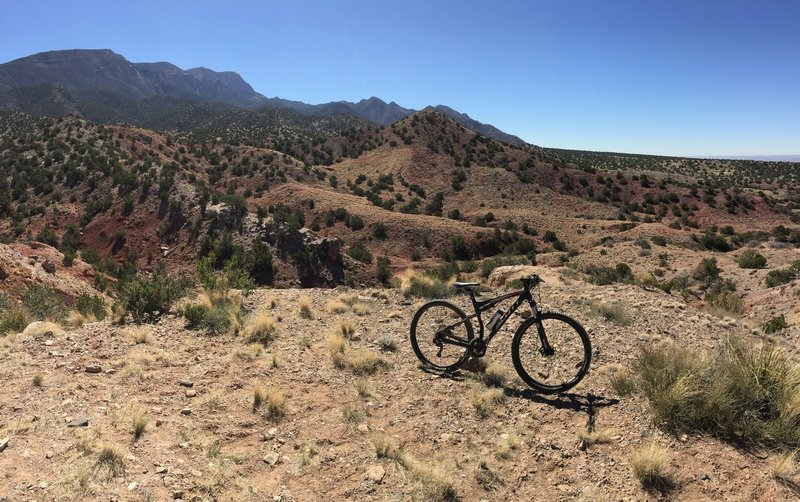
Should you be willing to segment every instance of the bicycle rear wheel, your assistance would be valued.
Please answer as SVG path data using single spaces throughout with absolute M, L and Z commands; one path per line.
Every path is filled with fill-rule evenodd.
M 591 358 L 591 346 L 589 338 L 583 327 L 576 321 L 564 314 L 546 312 L 541 314 L 538 319 L 530 318 L 519 327 L 512 341 L 512 358 L 516 371 L 525 383 L 543 393 L 563 392 L 575 386 L 587 373 Z M 548 352 L 546 345 L 553 349 Z
M 420 307 L 413 318 L 410 330 L 410 339 L 413 350 L 420 361 L 425 365 L 441 371 L 451 371 L 457 369 L 469 355 L 470 351 L 468 344 L 473 338 L 473 331 L 471 323 L 464 312 L 457 306 L 447 301 L 441 300 L 433 300 Z

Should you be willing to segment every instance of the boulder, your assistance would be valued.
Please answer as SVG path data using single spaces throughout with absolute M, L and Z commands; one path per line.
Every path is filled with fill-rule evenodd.
M 50 274 L 54 274 L 56 270 L 56 267 L 54 262 L 49 258 L 46 258 L 42 263 L 42 267 L 45 271 L 46 272 Z
M 488 286 L 493 287 L 500 287 L 515 279 L 519 279 L 527 277 L 536 272 L 536 267 L 529 265 L 514 265 L 510 266 L 503 266 L 495 268 L 490 274 L 487 281 Z

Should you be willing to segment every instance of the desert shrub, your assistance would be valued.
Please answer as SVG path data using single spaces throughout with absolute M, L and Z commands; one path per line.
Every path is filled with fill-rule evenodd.
M 96 295 L 82 294 L 77 298 L 75 308 L 80 314 L 87 318 L 92 318 L 100 320 L 105 319 L 107 313 L 106 310 L 105 304 L 102 298 Z
M 705 233 L 700 239 L 700 243 L 705 249 L 723 252 L 728 252 L 732 250 L 730 244 L 725 237 L 715 233 Z
M 385 224 L 381 222 L 376 222 L 371 225 L 372 231 L 372 235 L 377 239 L 386 239 L 387 235 L 386 228 Z
M 98 250 L 89 246 L 88 248 L 82 249 L 80 252 L 81 259 L 85 262 L 93 265 L 97 264 L 102 258 Z
M 453 255 L 456 259 L 461 260 L 469 260 L 471 257 L 471 252 L 467 243 L 464 237 L 459 235 L 452 238 L 451 242 Z
M 19 305 L 12 305 L 0 309 L 0 337 L 9 333 L 17 333 L 23 331 L 25 328 L 32 320 L 28 311 L 23 307 Z
M 598 285 L 606 285 L 618 281 L 618 276 L 615 269 L 607 266 L 596 266 L 592 265 L 585 270 L 589 277 L 589 282 Z
M 196 329 L 201 326 L 209 310 L 208 306 L 201 304 L 188 304 L 184 309 L 183 315 L 187 322 L 190 329 Z
M 61 322 L 67 313 L 67 309 L 62 298 L 52 289 L 43 285 L 33 285 L 27 290 L 23 296 L 23 304 L 34 320 L 47 320 L 55 322 Z
M 347 225 L 349 226 L 351 230 L 356 231 L 361 229 L 365 227 L 363 219 L 357 215 L 350 215 L 346 221 Z
M 39 232 L 36 237 L 36 241 L 46 244 L 57 249 L 58 245 L 58 238 L 50 228 L 45 228 Z
M 667 245 L 666 239 L 662 236 L 654 236 L 650 238 L 654 245 L 655 244 L 663 247 Z
M 376 277 L 379 282 L 383 283 L 387 283 L 391 277 L 390 261 L 386 256 L 378 257 L 376 265 Z
M 794 262 L 791 266 L 785 269 L 780 269 L 772 270 L 766 275 L 765 282 L 766 286 L 770 288 L 788 283 L 799 277 L 800 277 L 800 260 Z
M 707 258 L 702 260 L 693 273 L 693 278 L 708 285 L 709 285 L 719 279 L 720 271 L 719 267 L 718 267 L 716 258 Z
M 711 354 L 670 344 L 644 348 L 632 367 L 632 376 L 636 389 L 648 398 L 655 420 L 670 432 L 700 432 L 738 443 L 765 445 L 786 449 L 800 447 L 800 409 L 795 398 L 800 390 L 800 366 L 788 351 L 768 342 L 759 343 L 730 337 L 718 350 Z
M 158 313 L 164 313 L 168 311 L 174 302 L 180 298 L 189 286 L 188 282 L 171 277 L 161 270 L 157 270 L 149 277 L 140 274 L 120 284 L 117 291 L 117 303 L 125 313 L 131 314 L 136 322 L 140 322 L 148 318 L 152 318 Z
M 360 262 L 368 264 L 372 263 L 373 258 L 371 254 L 364 246 L 362 242 L 357 242 L 348 248 L 347 254 L 354 259 Z
M 768 261 L 763 255 L 752 249 L 746 249 L 740 256 L 738 262 L 739 267 L 745 269 L 759 269 L 764 267 Z
M 232 326 L 232 322 L 231 315 L 228 309 L 221 305 L 215 305 L 207 312 L 203 318 L 201 325 L 209 335 L 216 336 L 228 333 Z
M 76 253 L 72 248 L 68 248 L 63 250 L 63 258 L 62 262 L 65 267 L 72 267 L 74 263 L 76 257 Z
M 762 325 L 762 329 L 765 334 L 770 334 L 786 329 L 788 325 L 783 314 L 772 318 Z
M 744 310 L 744 302 L 739 296 L 731 291 L 722 291 L 718 293 L 707 297 L 710 312 L 725 315 L 729 315 L 740 316 Z
M 459 273 L 459 269 L 456 263 L 452 262 L 443 262 L 426 271 L 425 275 L 444 281 L 451 280 L 458 277 Z

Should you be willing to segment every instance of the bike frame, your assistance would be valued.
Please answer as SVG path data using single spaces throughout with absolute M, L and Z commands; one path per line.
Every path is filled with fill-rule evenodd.
M 541 327 L 539 319 L 540 312 L 537 304 L 530 290 L 530 286 L 527 281 L 523 281 L 523 289 L 481 301 L 476 298 L 473 290 L 469 291 L 470 299 L 475 313 L 462 320 L 445 327 L 436 334 L 445 342 L 464 347 L 472 347 L 476 341 L 482 342 L 487 346 L 517 309 L 526 302 L 529 304 L 534 320 L 540 329 L 538 329 L 544 353 L 548 353 L 552 351 Z M 502 302 L 515 297 L 518 298 L 509 309 L 499 320 L 486 338 L 484 325 L 481 314 Z M 463 340 L 448 334 L 451 329 L 473 318 L 477 318 L 479 329 L 478 337 L 470 341 Z

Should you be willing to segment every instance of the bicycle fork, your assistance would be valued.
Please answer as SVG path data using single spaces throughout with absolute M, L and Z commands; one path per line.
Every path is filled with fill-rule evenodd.
M 537 305 L 535 301 L 531 299 L 529 302 L 532 312 L 541 344 L 539 351 L 542 356 L 546 357 L 554 355 L 555 351 L 549 343 L 541 319 L 540 313 Z

